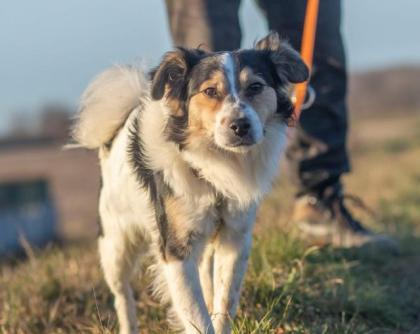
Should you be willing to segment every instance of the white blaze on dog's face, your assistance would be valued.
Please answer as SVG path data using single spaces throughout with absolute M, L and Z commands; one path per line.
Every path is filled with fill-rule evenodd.
M 257 96 L 262 94 L 266 83 L 262 78 L 252 73 L 250 68 L 243 68 L 240 73 L 234 58 L 234 54 L 230 53 L 225 53 L 219 56 L 221 64 L 222 79 L 224 90 L 220 92 L 216 89 L 216 93 L 222 100 L 220 109 L 216 111 L 213 124 L 209 124 L 213 129 L 213 134 L 216 145 L 226 149 L 234 150 L 237 148 L 247 147 L 260 142 L 263 138 L 264 125 L 266 118 L 264 114 L 264 110 L 260 110 L 263 106 L 274 114 L 276 106 L 275 101 L 276 97 L 273 89 L 266 89 L 272 93 L 267 95 L 264 105 L 254 106 L 252 102 Z M 250 93 L 248 87 L 256 87 L 254 92 Z M 209 82 L 204 82 L 205 86 Z
M 308 76 L 307 68 L 297 53 L 286 44 L 280 41 L 276 33 L 271 33 L 259 42 L 254 49 L 242 50 L 231 52 L 209 53 L 198 50 L 189 50 L 183 49 L 169 53 L 153 75 L 152 95 L 154 99 L 166 98 L 166 102 L 172 113 L 167 127 L 168 138 L 187 148 L 204 142 L 226 150 L 237 152 L 245 152 L 263 140 L 266 127 L 272 122 L 285 122 L 292 113 L 292 106 L 286 89 L 290 84 L 305 81 Z

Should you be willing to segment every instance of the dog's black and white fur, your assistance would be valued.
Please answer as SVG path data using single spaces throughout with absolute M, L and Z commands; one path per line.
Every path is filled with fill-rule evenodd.
M 252 49 L 215 53 L 180 48 L 166 54 L 160 65 L 147 76 L 138 68 L 126 66 L 111 68 L 96 78 L 83 95 L 78 119 L 74 129 L 74 137 L 80 145 L 92 149 L 98 149 L 103 180 L 99 208 L 102 226 L 102 234 L 99 239 L 99 250 L 105 278 L 114 295 L 121 333 L 137 333 L 135 304 L 129 282 L 136 263 L 147 255 L 151 255 L 153 261 L 152 270 L 155 277 L 154 290 L 163 302 L 170 303 L 176 323 L 187 333 L 230 333 L 230 320 L 234 317 L 251 245 L 252 231 L 258 204 L 270 185 L 278 170 L 279 160 L 285 140 L 286 123 L 292 109 L 288 93 L 288 85 L 307 80 L 308 70 L 297 53 L 279 39 L 277 33 L 270 33 Z

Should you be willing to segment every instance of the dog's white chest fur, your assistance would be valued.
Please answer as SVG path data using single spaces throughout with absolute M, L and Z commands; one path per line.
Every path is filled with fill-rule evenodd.
M 215 149 L 204 149 L 198 148 L 194 151 L 182 151 L 174 144 L 167 141 L 164 132 L 168 115 L 165 106 L 160 102 L 147 100 L 146 104 L 136 109 L 131 113 L 122 129 L 114 140 L 110 151 L 102 150 L 100 155 L 103 181 L 103 196 L 124 215 L 132 215 L 141 229 L 148 217 L 154 219 L 152 207 L 146 190 L 139 186 L 132 168 L 128 152 L 130 128 L 134 122 L 139 119 L 139 135 L 143 140 L 148 166 L 153 170 L 162 172 L 164 180 L 177 196 L 184 197 L 186 202 L 190 203 L 196 212 L 203 216 L 206 210 L 211 210 L 216 203 L 218 195 L 222 195 L 229 205 L 238 209 L 245 209 L 254 204 L 259 202 L 263 195 L 269 191 L 272 180 L 278 171 L 279 156 L 284 145 L 284 125 L 278 124 L 266 130 L 266 139 L 248 155 L 240 156 Z

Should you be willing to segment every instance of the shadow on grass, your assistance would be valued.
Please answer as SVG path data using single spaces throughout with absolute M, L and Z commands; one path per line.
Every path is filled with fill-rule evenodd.
M 409 192 L 400 196 L 398 201 L 381 203 L 381 219 L 387 231 L 396 236 L 400 245 L 400 253 L 396 254 L 383 248 L 335 249 L 331 247 L 317 248 L 306 248 L 295 236 L 279 231 L 257 239 L 252 255 L 242 300 L 242 313 L 236 323 L 237 333 L 317 333 L 420 333 L 420 239 L 418 235 L 420 212 L 418 205 L 420 196 L 417 192 Z
M 339 249 L 326 248 L 315 251 L 302 259 L 286 264 L 288 275 L 284 277 L 273 274 L 273 278 L 259 280 L 257 284 L 253 284 L 252 279 L 247 282 L 242 304 L 243 314 L 237 324 L 248 329 L 247 333 L 273 333 L 260 329 L 268 326 L 260 322 L 270 320 L 270 329 L 279 328 L 279 332 L 302 333 L 406 333 L 419 324 L 420 296 L 420 239 L 414 237 L 409 240 L 404 240 L 404 244 L 412 244 L 397 255 L 368 253 L 355 249 Z M 245 327 L 246 319 L 258 319 Z

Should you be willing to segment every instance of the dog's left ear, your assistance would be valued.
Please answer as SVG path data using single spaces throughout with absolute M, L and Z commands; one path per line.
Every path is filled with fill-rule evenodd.
M 298 83 L 306 81 L 309 76 L 309 69 L 303 61 L 299 53 L 292 48 L 287 42 L 280 40 L 278 33 L 271 31 L 268 35 L 256 43 L 255 48 L 257 50 L 267 51 L 276 69 L 277 74 L 281 77 L 285 77 L 290 83 Z

